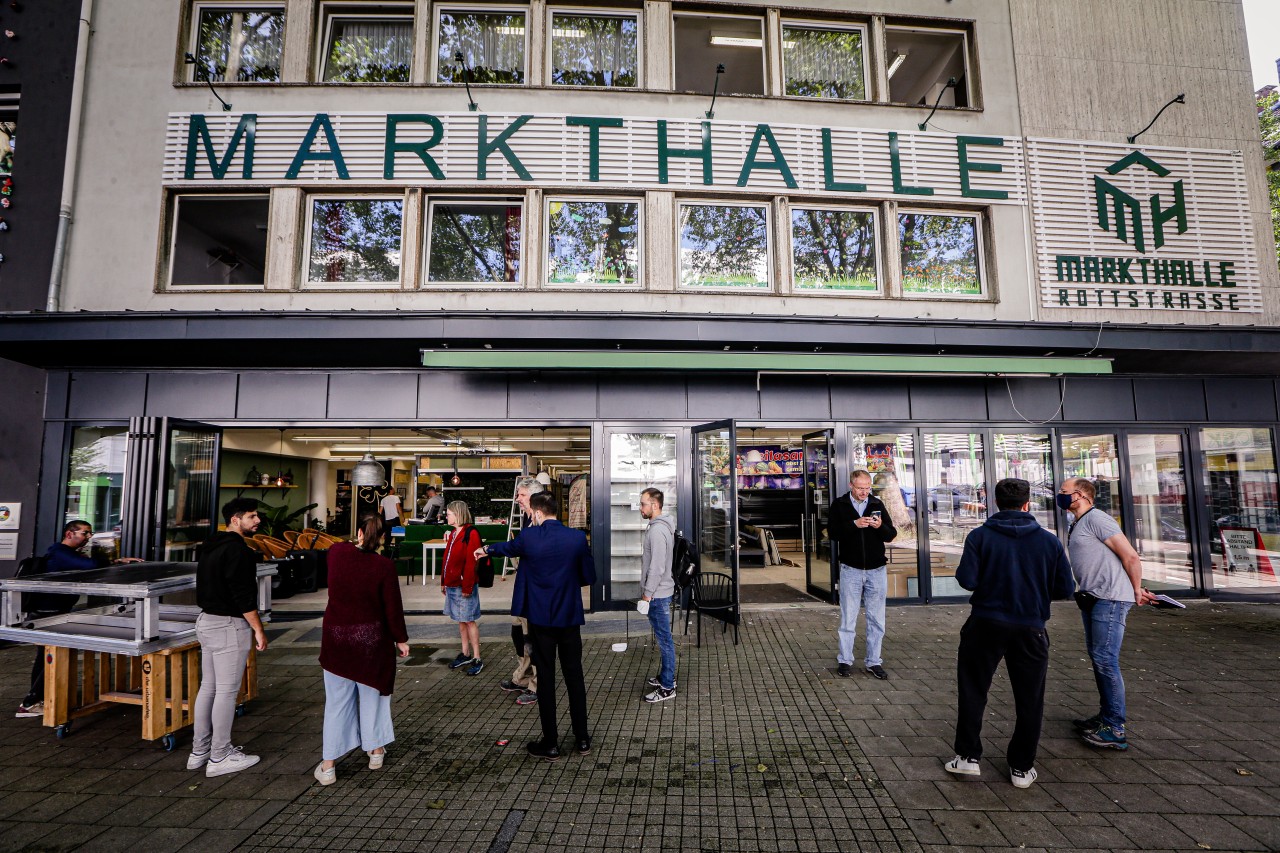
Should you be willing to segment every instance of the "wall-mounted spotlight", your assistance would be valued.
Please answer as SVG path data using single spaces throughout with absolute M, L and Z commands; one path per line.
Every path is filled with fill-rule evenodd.
M 469 110 L 474 112 L 478 110 L 478 105 L 474 100 L 470 91 L 469 82 L 470 72 L 465 63 L 465 59 L 463 54 L 460 50 L 455 53 L 454 58 L 462 73 L 463 80 L 466 90 L 469 103 Z
M 1178 95 L 1169 101 L 1159 110 L 1154 118 L 1143 129 L 1132 135 L 1127 137 L 1128 144 L 1134 144 L 1137 138 L 1149 130 L 1166 110 L 1175 103 L 1180 104 L 1186 104 L 1185 93 Z
M 948 89 L 954 88 L 958 85 L 955 77 L 949 78 L 937 97 L 931 111 L 926 119 L 918 125 L 920 131 L 926 131 L 929 122 L 933 117 L 939 107 L 941 101 Z
M 197 80 L 203 80 L 208 86 L 211 92 L 217 100 L 221 103 L 223 111 L 230 111 L 232 108 L 232 104 L 226 101 L 216 92 L 210 79 L 207 68 L 197 62 L 196 57 L 190 53 L 184 53 L 184 63 L 195 66 L 194 74 Z
M 725 72 L 725 65 L 722 63 L 717 65 L 715 80 L 713 86 L 713 95 L 710 107 L 706 112 L 704 116 L 708 119 L 714 119 L 714 107 L 718 92 L 718 86 L 720 78 Z

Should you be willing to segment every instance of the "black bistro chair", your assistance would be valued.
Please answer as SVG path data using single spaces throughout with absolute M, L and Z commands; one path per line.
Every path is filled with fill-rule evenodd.
M 735 646 L 739 643 L 738 606 L 734 596 L 734 588 L 732 576 L 723 573 L 698 571 L 693 580 L 690 607 L 686 610 L 685 633 L 687 634 L 689 620 L 695 610 L 697 614 L 697 646 L 701 645 L 701 617 L 703 612 L 724 614 L 717 617 L 722 619 L 723 623 L 722 633 L 726 632 L 731 620 L 734 628 L 734 642 Z

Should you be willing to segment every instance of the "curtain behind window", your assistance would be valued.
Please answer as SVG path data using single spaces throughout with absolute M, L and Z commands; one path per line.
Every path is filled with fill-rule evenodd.
M 332 20 L 330 42 L 323 78 L 325 82 L 408 82 L 413 44 L 412 19 L 407 17 L 391 19 L 350 19 L 340 18 Z

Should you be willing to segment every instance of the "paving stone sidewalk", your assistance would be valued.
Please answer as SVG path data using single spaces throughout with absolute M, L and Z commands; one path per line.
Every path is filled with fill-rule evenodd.
M 443 665 L 457 651 L 455 629 L 436 618 L 414 620 L 415 652 L 400 672 L 393 711 L 397 736 L 384 769 L 370 772 L 357 755 L 340 762 L 338 784 L 321 789 L 310 776 L 318 757 L 323 696 L 313 623 L 277 624 L 260 668 L 261 696 L 235 724 L 235 740 L 264 760 L 241 774 L 212 779 L 184 770 L 189 731 L 174 754 L 140 740 L 137 709 L 112 710 L 77 722 L 71 736 L 59 741 L 36 720 L 0 717 L 0 850 L 281 850 L 285 849 L 531 851 L 782 851 L 1062 849 L 1280 850 L 1280 605 L 1194 603 L 1184 612 L 1141 610 L 1131 616 L 1125 649 L 1132 749 L 1125 753 L 1095 751 L 1072 737 L 1069 720 L 1096 709 L 1096 694 L 1073 604 L 1056 605 L 1051 626 L 1052 656 L 1037 785 L 1025 791 L 1011 787 L 1002 755 L 1012 725 L 1010 692 L 1002 673 L 991 695 L 982 781 L 953 780 L 940 767 L 949 754 L 955 709 L 954 654 L 966 606 L 891 607 L 884 654 L 891 681 L 834 675 L 836 609 L 824 606 L 759 609 L 747 612 L 740 646 L 704 622 L 703 646 L 678 635 L 679 698 L 653 706 L 642 704 L 643 680 L 657 669 L 656 653 L 634 618 L 627 652 L 611 652 L 625 625 L 619 614 L 591 615 L 584 649 L 595 750 L 587 757 L 568 752 L 557 764 L 528 758 L 523 745 L 538 735 L 537 706 L 520 707 L 496 688 L 512 661 L 506 619 L 485 617 L 486 672 L 474 679 Z M 31 651 L 0 648 L 0 699 L 14 707 L 25 691 Z M 561 691 L 562 736 L 568 738 L 567 703 Z

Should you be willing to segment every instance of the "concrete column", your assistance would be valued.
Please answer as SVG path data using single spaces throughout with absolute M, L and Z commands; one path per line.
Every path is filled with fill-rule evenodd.
M 673 192 L 649 191 L 644 198 L 644 218 L 641 250 L 644 258 L 643 276 L 645 290 L 670 292 L 677 288 L 678 251 L 675 195 Z
M 303 83 L 310 82 L 316 21 L 313 0 L 288 0 L 286 7 L 284 52 L 281 73 L 281 81 L 287 83 Z
M 644 4 L 644 13 L 642 25 L 642 35 L 643 89 L 670 90 L 674 87 L 672 57 L 673 43 L 671 3 L 660 0 L 651 0 Z
M 300 188 L 271 188 L 267 236 L 266 268 L 264 275 L 265 289 L 271 291 L 286 291 L 299 289 L 301 280 L 301 253 L 306 251 L 305 228 L 305 214 L 303 210 L 304 194 Z

